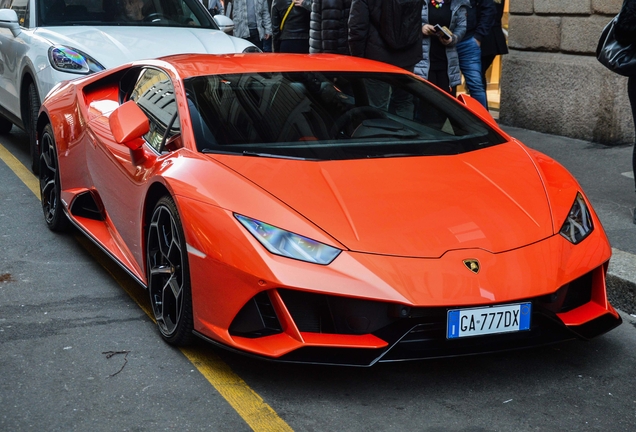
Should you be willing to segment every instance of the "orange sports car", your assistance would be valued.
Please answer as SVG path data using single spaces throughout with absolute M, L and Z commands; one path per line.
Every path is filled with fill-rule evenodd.
M 36 126 L 41 147 L 40 182 L 45 221 L 51 230 L 60 231 L 72 223 L 110 255 L 147 290 L 161 337 L 171 344 L 183 345 L 197 336 L 224 347 L 274 360 L 367 366 L 380 362 L 480 353 L 534 346 L 574 338 L 589 339 L 620 325 L 621 318 L 608 302 L 605 279 L 611 250 L 603 228 L 578 182 L 557 162 L 508 136 L 476 101 L 464 95 L 456 99 L 406 71 L 388 65 L 357 58 L 328 55 L 239 54 L 235 55 L 183 55 L 132 63 L 58 85 L 45 100 Z

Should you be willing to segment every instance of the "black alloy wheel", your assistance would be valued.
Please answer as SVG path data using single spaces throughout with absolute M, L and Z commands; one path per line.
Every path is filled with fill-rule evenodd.
M 179 215 L 172 197 L 164 196 L 159 200 L 154 209 L 147 234 L 147 244 L 146 253 L 147 259 L 148 289 L 152 308 L 157 325 L 163 339 L 170 344 L 181 346 L 189 344 L 193 338 L 193 319 L 189 269 L 185 238 Z
M 29 146 L 32 164 L 31 168 L 34 174 L 39 174 L 39 157 L 41 152 L 38 151 L 36 129 L 37 131 L 37 120 L 40 107 L 40 101 L 37 89 L 34 83 L 32 82 L 28 85 L 27 98 L 27 105 L 25 113 L 24 124 L 28 134 L 29 140 Z
M 69 224 L 69 220 L 64 212 L 61 200 L 61 191 L 58 158 L 54 135 L 50 124 L 47 124 L 43 131 L 41 143 L 42 143 L 42 151 L 39 160 L 39 172 L 41 203 L 46 224 L 51 231 L 61 232 L 66 230 Z

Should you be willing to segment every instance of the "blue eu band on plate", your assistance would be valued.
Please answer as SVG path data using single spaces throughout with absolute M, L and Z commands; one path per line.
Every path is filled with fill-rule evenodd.
M 523 303 L 521 304 L 504 305 L 482 308 L 457 309 L 448 311 L 448 324 L 447 339 L 521 331 L 530 329 L 531 303 Z

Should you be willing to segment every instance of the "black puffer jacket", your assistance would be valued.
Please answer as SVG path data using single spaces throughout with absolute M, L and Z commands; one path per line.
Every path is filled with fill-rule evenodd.
M 349 54 L 348 37 L 348 23 L 351 0 L 312 0 L 312 5 L 309 36 L 310 38 L 310 53 L 326 53 Z
M 393 49 L 386 44 L 379 32 L 379 25 L 381 17 L 382 1 L 390 0 L 352 0 L 349 18 L 349 46 L 351 55 L 384 62 L 412 71 L 414 67 L 422 58 L 422 34 L 419 32 L 419 39 L 414 43 L 401 49 Z
M 273 48 L 274 52 L 280 52 L 280 43 L 282 40 L 295 39 L 309 39 L 309 27 L 311 0 L 303 0 L 302 6 L 293 6 L 284 23 L 282 32 L 280 28 L 281 23 L 292 1 L 293 0 L 273 0 L 271 10 L 271 16 L 273 36 Z

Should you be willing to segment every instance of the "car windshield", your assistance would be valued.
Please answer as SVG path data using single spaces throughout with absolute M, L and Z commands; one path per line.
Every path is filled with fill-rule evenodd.
M 202 76 L 190 78 L 185 81 L 191 119 L 198 149 L 203 152 L 239 154 L 253 156 L 317 160 L 332 160 L 431 155 L 452 155 L 479 149 L 506 142 L 497 132 L 465 108 L 434 87 L 412 76 L 401 74 L 322 72 L 299 72 L 295 73 L 257 73 Z
M 218 28 L 199 0 L 38 0 L 38 27 L 57 26 L 86 25 L 113 26 L 146 26 L 187 27 Z

